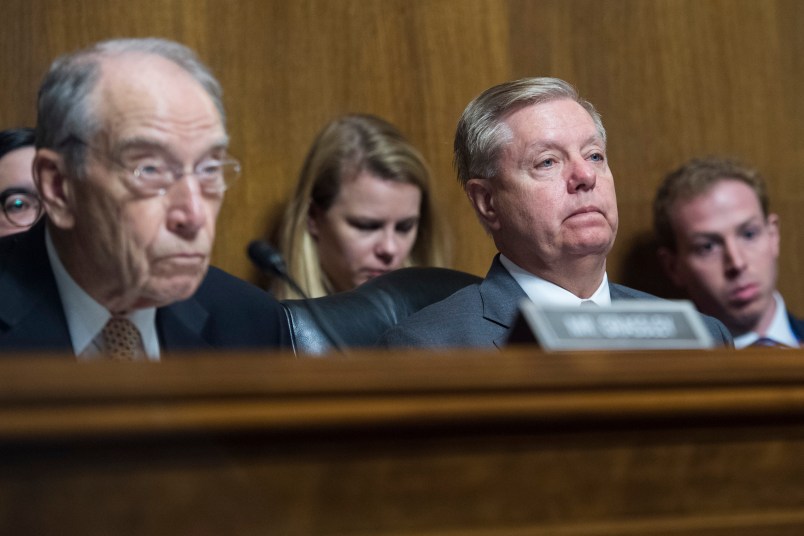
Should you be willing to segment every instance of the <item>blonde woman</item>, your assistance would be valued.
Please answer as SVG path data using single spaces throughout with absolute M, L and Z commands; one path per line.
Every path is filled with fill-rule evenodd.
M 435 223 L 436 215 L 432 203 L 429 170 L 421 154 L 394 126 L 379 117 L 368 115 L 347 115 L 330 122 L 318 135 L 307 155 L 294 194 L 287 207 L 280 230 L 279 244 L 290 274 L 310 298 L 353 289 L 371 278 L 405 266 L 417 265 L 440 266 L 446 262 L 444 239 Z M 284 282 L 276 280 L 271 288 L 279 299 L 299 298 Z

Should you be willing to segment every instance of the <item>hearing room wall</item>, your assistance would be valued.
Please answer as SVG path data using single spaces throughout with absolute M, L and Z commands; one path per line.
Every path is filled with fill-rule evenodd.
M 557 76 L 572 82 L 602 113 L 609 137 L 609 162 L 616 180 L 621 228 L 608 265 L 610 279 L 665 294 L 650 242 L 650 202 L 661 175 L 692 155 L 733 155 L 761 169 L 769 181 L 773 209 L 782 221 L 781 289 L 793 311 L 804 312 L 804 285 L 798 269 L 804 256 L 804 181 L 804 110 L 800 102 L 804 91 L 804 2 L 789 0 L 242 0 L 4 0 L 2 10 L 5 24 L 0 36 L 0 128 L 35 122 L 35 93 L 45 69 L 55 56 L 102 39 L 124 36 L 161 36 L 187 43 L 212 67 L 224 85 L 232 152 L 243 162 L 244 177 L 227 195 L 218 225 L 214 264 L 249 280 L 258 280 L 243 251 L 250 240 L 269 233 L 293 185 L 303 157 L 317 130 L 329 119 L 348 112 L 375 113 L 397 124 L 422 150 L 436 177 L 435 198 L 448 224 L 453 246 L 453 267 L 483 275 L 495 250 L 476 220 L 455 179 L 451 164 L 452 139 L 457 118 L 468 101 L 489 85 L 524 76 Z

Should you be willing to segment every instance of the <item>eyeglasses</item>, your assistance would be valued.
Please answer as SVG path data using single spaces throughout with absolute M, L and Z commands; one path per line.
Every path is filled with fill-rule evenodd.
M 70 135 L 67 142 L 82 144 L 99 156 L 122 170 L 126 172 L 125 177 L 129 189 L 136 194 L 143 197 L 162 196 L 177 182 L 186 175 L 195 176 L 203 193 L 212 196 L 220 196 L 235 183 L 241 172 L 241 166 L 238 160 L 229 157 L 221 158 L 208 158 L 196 165 L 192 172 L 186 172 L 181 166 L 173 164 L 169 157 L 159 155 L 143 158 L 141 163 L 131 166 L 112 158 L 76 136 Z
M 14 226 L 23 228 L 32 226 L 39 218 L 42 212 L 42 207 L 38 194 L 22 188 L 9 188 L 0 193 L 0 204 L 2 207 L 3 215 L 8 222 Z
M 127 178 L 130 188 L 135 192 L 143 196 L 160 196 L 165 195 L 172 185 L 179 181 L 184 175 L 192 175 L 196 178 L 203 193 L 210 195 L 221 195 L 236 181 L 240 174 L 242 168 L 237 160 L 229 158 L 220 160 L 214 159 L 201 161 L 190 174 L 179 166 L 170 165 L 167 161 L 160 158 L 152 158 L 132 169 L 120 164 L 116 164 L 127 172 Z

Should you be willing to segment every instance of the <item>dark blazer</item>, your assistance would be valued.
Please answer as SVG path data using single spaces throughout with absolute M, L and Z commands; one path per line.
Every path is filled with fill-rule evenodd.
M 796 317 L 788 310 L 787 315 L 789 323 L 794 334 L 800 343 L 804 343 L 804 320 Z
M 283 310 L 278 302 L 259 288 L 215 268 L 211 267 L 195 294 L 186 300 L 157 309 L 156 324 L 161 350 L 165 352 L 191 350 L 210 350 L 218 348 L 271 348 L 290 347 L 290 338 Z M 0 352 L 34 350 L 72 352 L 72 345 L 61 301 L 46 251 L 44 233 L 44 223 L 42 221 L 29 231 L 0 239 Z
M 501 348 L 505 345 L 517 315 L 519 302 L 528 296 L 501 263 L 497 255 L 486 277 L 482 282 L 463 288 L 446 299 L 427 307 L 391 328 L 381 337 L 379 344 L 386 346 L 442 347 L 494 347 Z M 702 315 L 705 325 L 710 332 L 716 344 L 732 345 L 732 338 L 723 324 L 713 318 Z M 660 299 L 654 296 L 620 285 L 609 283 L 611 300 L 642 299 Z

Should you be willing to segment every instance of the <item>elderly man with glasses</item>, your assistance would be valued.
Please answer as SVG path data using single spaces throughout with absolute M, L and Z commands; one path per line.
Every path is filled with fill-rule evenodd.
M 36 157 L 33 170 L 46 216 L 33 230 L 0 240 L 0 350 L 70 350 L 80 359 L 113 358 L 157 361 L 164 351 L 224 348 L 268 348 L 284 346 L 289 338 L 280 305 L 262 291 L 209 265 L 217 218 L 226 190 L 239 175 L 240 165 L 226 153 L 228 141 L 220 86 L 208 69 L 185 46 L 159 39 L 126 39 L 103 42 L 54 62 L 39 91 Z

